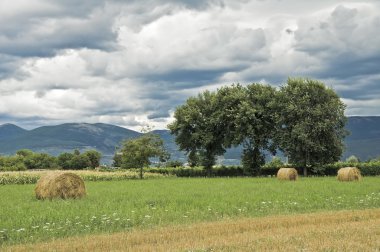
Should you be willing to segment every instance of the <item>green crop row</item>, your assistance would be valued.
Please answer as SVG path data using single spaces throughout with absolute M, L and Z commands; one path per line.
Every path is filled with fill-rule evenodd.
M 69 171 L 77 174 L 82 177 L 84 181 L 113 181 L 133 179 L 139 179 L 139 173 L 134 171 L 112 172 L 83 171 Z M 24 172 L 6 172 L 0 173 L 0 185 L 15 184 L 35 184 L 41 176 L 47 172 L 45 171 L 36 171 L 30 172 L 26 171 Z M 155 173 L 151 173 L 147 172 L 148 173 L 144 173 L 144 178 L 148 179 L 157 178 L 161 178 L 165 176 L 164 174 Z

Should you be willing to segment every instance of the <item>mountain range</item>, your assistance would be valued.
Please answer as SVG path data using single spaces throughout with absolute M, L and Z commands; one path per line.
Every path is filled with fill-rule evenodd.
M 54 126 L 44 126 L 31 130 L 27 130 L 12 124 L 6 124 L 0 125 L 0 154 L 6 155 L 13 154 L 20 149 L 30 149 L 36 152 L 42 152 L 54 155 L 64 152 L 71 152 L 75 149 L 83 150 L 90 149 L 95 149 L 103 153 L 104 158 L 102 162 L 110 163 L 116 147 L 125 139 L 129 139 L 141 135 L 141 133 L 128 129 L 114 125 L 98 123 L 93 124 L 83 123 L 67 123 Z M 349 117 L 346 127 L 351 134 L 345 138 L 346 149 L 342 158 L 343 160 L 352 154 L 363 160 L 380 156 L 380 116 Z M 174 138 L 168 130 L 155 130 L 154 133 L 160 135 L 164 142 L 173 159 L 177 159 L 185 161 L 184 153 L 178 151 Z M 223 163 L 238 163 L 240 159 L 241 147 L 229 149 L 224 156 Z

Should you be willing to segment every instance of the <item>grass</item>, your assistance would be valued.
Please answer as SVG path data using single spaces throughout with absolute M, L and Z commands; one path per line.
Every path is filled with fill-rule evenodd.
M 228 220 L 187 225 L 166 227 L 146 230 L 137 230 L 104 235 L 95 235 L 61 239 L 45 243 L 21 245 L 6 248 L 10 251 L 120 251 L 153 251 L 180 251 L 380 251 L 380 209 L 368 210 L 343 211 L 279 216 L 271 216 L 260 218 L 245 218 L 232 221 Z
M 185 179 L 171 178 L 139 181 L 135 180 L 91 182 L 86 182 L 88 196 L 82 200 L 67 200 L 39 201 L 35 199 L 33 193 L 34 185 L 10 185 L 0 186 L 0 194 L 2 199 L 0 203 L 0 241 L 3 246 L 14 244 L 45 241 L 65 237 L 89 234 L 109 233 L 134 229 L 147 229 L 160 226 L 189 224 L 205 221 L 212 221 L 264 216 L 315 212 L 337 210 L 367 209 L 380 208 L 380 177 L 366 177 L 360 182 L 339 182 L 334 178 L 301 178 L 298 182 L 279 181 L 274 178 L 243 178 Z

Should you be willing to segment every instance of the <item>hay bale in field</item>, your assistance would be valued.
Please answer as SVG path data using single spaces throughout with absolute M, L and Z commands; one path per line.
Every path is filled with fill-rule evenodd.
M 280 180 L 289 180 L 293 181 L 297 180 L 298 176 L 297 170 L 293 168 L 280 168 L 277 173 L 277 178 Z
M 80 198 L 86 195 L 86 191 L 84 182 L 82 178 L 77 175 L 73 173 L 55 172 L 51 172 L 40 178 L 37 183 L 35 190 L 35 194 L 37 199 L 47 199 L 60 198 L 64 199 L 73 198 Z
M 361 174 L 359 169 L 355 167 L 346 167 L 338 170 L 337 179 L 340 181 L 359 181 L 361 178 Z

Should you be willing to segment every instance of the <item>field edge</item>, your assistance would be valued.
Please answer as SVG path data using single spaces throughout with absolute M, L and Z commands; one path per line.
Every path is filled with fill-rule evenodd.
M 135 230 L 110 234 L 88 235 L 77 237 L 64 238 L 42 243 L 17 245 L 1 248 L 7 251 L 116 251 L 148 251 L 153 249 L 157 251 L 236 251 L 269 250 L 273 251 L 294 250 L 320 251 L 324 250 L 355 251 L 380 251 L 380 208 L 375 209 L 334 211 L 302 214 L 271 216 L 197 223 L 195 224 L 158 227 L 151 229 Z

